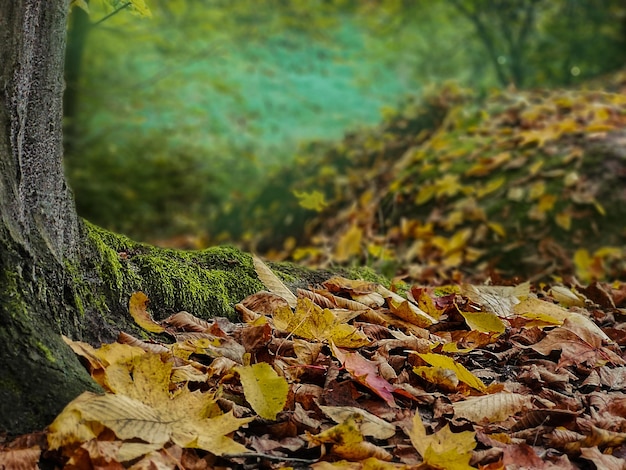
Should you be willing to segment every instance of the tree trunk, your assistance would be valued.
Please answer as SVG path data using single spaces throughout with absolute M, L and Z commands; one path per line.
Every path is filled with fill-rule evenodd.
M 64 133 L 64 145 L 66 155 L 73 155 L 73 152 L 77 146 L 77 141 L 80 136 L 80 127 L 78 119 L 80 88 L 80 78 L 82 71 L 84 48 L 91 26 L 89 15 L 81 8 L 74 8 L 71 13 L 65 60 L 65 80 L 66 86 L 63 103 L 64 107 L 65 126 Z
M 138 328 L 127 313 L 127 302 L 133 291 L 142 290 L 150 297 L 153 314 L 159 319 L 182 309 L 205 318 L 218 315 L 233 316 L 235 303 L 262 288 L 250 256 L 228 247 L 191 252 L 181 252 L 140 244 L 85 223 L 77 217 L 72 195 L 66 184 L 62 166 L 62 123 L 63 71 L 66 25 L 69 0 L 0 0 L 0 179 L 0 431 L 17 434 L 40 429 L 49 424 L 65 405 L 83 391 L 98 389 L 60 335 L 96 344 L 116 339 L 119 330 L 137 334 Z M 286 264 L 275 268 L 292 288 L 321 282 L 333 273 L 307 270 Z M 362 275 L 357 272 L 343 275 Z
M 66 18 L 69 0 L 0 0 L 0 151 L 0 322 L 0 429 L 18 432 L 34 429 L 50 421 L 66 402 L 88 387 L 93 388 L 86 373 L 61 340 L 60 333 L 72 334 L 80 330 L 74 311 L 65 299 L 65 287 L 67 283 L 66 265 L 78 262 L 80 255 L 80 236 L 79 223 L 70 192 L 65 182 L 62 165 L 62 76 Z

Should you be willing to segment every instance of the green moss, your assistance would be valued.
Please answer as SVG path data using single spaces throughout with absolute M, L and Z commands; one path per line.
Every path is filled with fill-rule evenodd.
M 57 360 L 49 348 L 44 345 L 41 341 L 37 340 L 34 343 L 37 348 L 38 349 L 42 352 L 44 357 L 51 363 L 55 363 L 58 361 Z
M 389 287 L 390 283 L 389 279 L 377 273 L 376 271 L 369 267 L 365 266 L 366 267 L 352 267 L 346 270 L 346 277 L 357 279 L 362 279 L 366 281 L 380 284 Z
M 8 311 L 13 319 L 21 319 L 29 317 L 29 311 L 25 302 L 19 292 L 18 285 L 19 276 L 16 272 L 6 269 L 2 273 L 0 281 L 0 285 L 2 288 L 0 291 L 0 301 L 4 307 L 5 310 Z
M 235 314 L 234 305 L 247 296 L 263 288 L 254 270 L 251 256 L 231 247 L 218 247 L 195 251 L 172 250 L 135 242 L 124 236 L 117 235 L 86 223 L 89 239 L 97 254 L 97 261 L 93 267 L 109 292 L 118 293 L 120 304 L 125 305 L 133 291 L 142 290 L 149 296 L 153 312 L 158 318 L 184 309 L 200 317 L 226 316 L 232 318 Z
M 184 310 L 203 318 L 218 316 L 235 317 L 234 305 L 249 295 L 264 289 L 263 284 L 259 281 L 250 255 L 230 246 L 217 247 L 194 251 L 184 251 L 161 248 L 135 242 L 124 236 L 118 235 L 86 223 L 88 238 L 95 253 L 91 268 L 100 280 L 105 291 L 118 297 L 117 308 L 125 315 L 128 300 L 133 292 L 141 290 L 149 297 L 152 314 L 158 319 L 179 311 Z M 272 263 L 271 266 L 279 277 L 291 288 L 306 288 L 320 283 L 334 275 L 363 279 L 388 285 L 390 282 L 369 268 L 322 270 L 311 270 L 293 263 Z M 118 327 L 124 327 L 117 322 Z

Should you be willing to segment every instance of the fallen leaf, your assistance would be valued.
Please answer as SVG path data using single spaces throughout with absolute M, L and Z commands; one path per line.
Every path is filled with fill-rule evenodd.
M 154 321 L 150 314 L 147 311 L 148 297 L 142 292 L 134 292 L 131 296 L 129 302 L 129 312 L 138 325 L 147 331 L 155 333 L 160 333 L 166 330 L 161 325 Z
M 268 363 L 258 363 L 248 366 L 239 366 L 234 369 L 240 376 L 241 381 L 246 399 L 258 415 L 265 419 L 271 420 L 275 420 L 278 413 L 283 410 L 286 402 L 289 389 L 289 386 L 284 377 L 280 377 Z

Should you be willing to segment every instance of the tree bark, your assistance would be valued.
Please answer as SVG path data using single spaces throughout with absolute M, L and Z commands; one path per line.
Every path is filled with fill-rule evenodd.
M 0 429 L 19 432 L 37 428 L 46 423 L 71 399 L 86 388 L 94 388 L 85 372 L 61 340 L 60 331 L 72 334 L 80 329 L 64 296 L 67 275 L 65 265 L 79 261 L 80 236 L 79 225 L 71 194 L 65 182 L 62 165 L 62 76 L 66 18 L 69 0 L 0 0 L 0 184 L 0 365 L 2 369 L 0 380 Z

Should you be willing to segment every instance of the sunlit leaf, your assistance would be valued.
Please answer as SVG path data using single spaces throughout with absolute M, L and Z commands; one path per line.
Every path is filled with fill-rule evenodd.
M 283 410 L 286 402 L 289 386 L 284 377 L 280 377 L 268 363 L 258 363 L 248 366 L 242 366 L 234 368 L 240 376 L 246 399 L 258 415 L 265 419 L 271 420 L 275 420 L 278 413 Z
M 454 372 L 460 381 L 480 391 L 485 391 L 486 387 L 484 383 L 463 366 L 450 357 L 433 353 L 418 353 L 418 356 L 433 367 L 450 370 Z
M 469 431 L 465 431 L 458 433 L 452 433 L 447 425 L 434 434 L 428 435 L 420 417 L 416 411 L 412 421 L 412 428 L 409 435 L 412 444 L 422 457 L 425 463 L 435 468 L 450 470 L 467 470 L 475 468 L 469 465 L 470 460 L 472 456 L 472 452 L 476 446 L 475 433 Z
M 166 330 L 161 325 L 155 322 L 147 311 L 148 297 L 142 292 L 134 292 L 129 301 L 129 312 L 138 325 L 147 331 L 155 333 L 160 333 Z
M 334 257 L 339 262 L 343 262 L 348 260 L 352 257 L 360 254 L 361 250 L 361 243 L 363 236 L 362 229 L 355 224 L 353 224 L 339 239 L 335 246 Z
M 505 331 L 506 327 L 500 318 L 496 314 L 489 312 L 460 312 L 463 317 L 464 317 L 467 324 L 471 329 L 487 333 L 493 332 L 502 333 Z
M 325 195 L 321 191 L 315 190 L 310 192 L 293 190 L 293 193 L 296 197 L 298 199 L 298 203 L 301 207 L 319 212 L 323 211 L 328 205 L 325 199 Z

